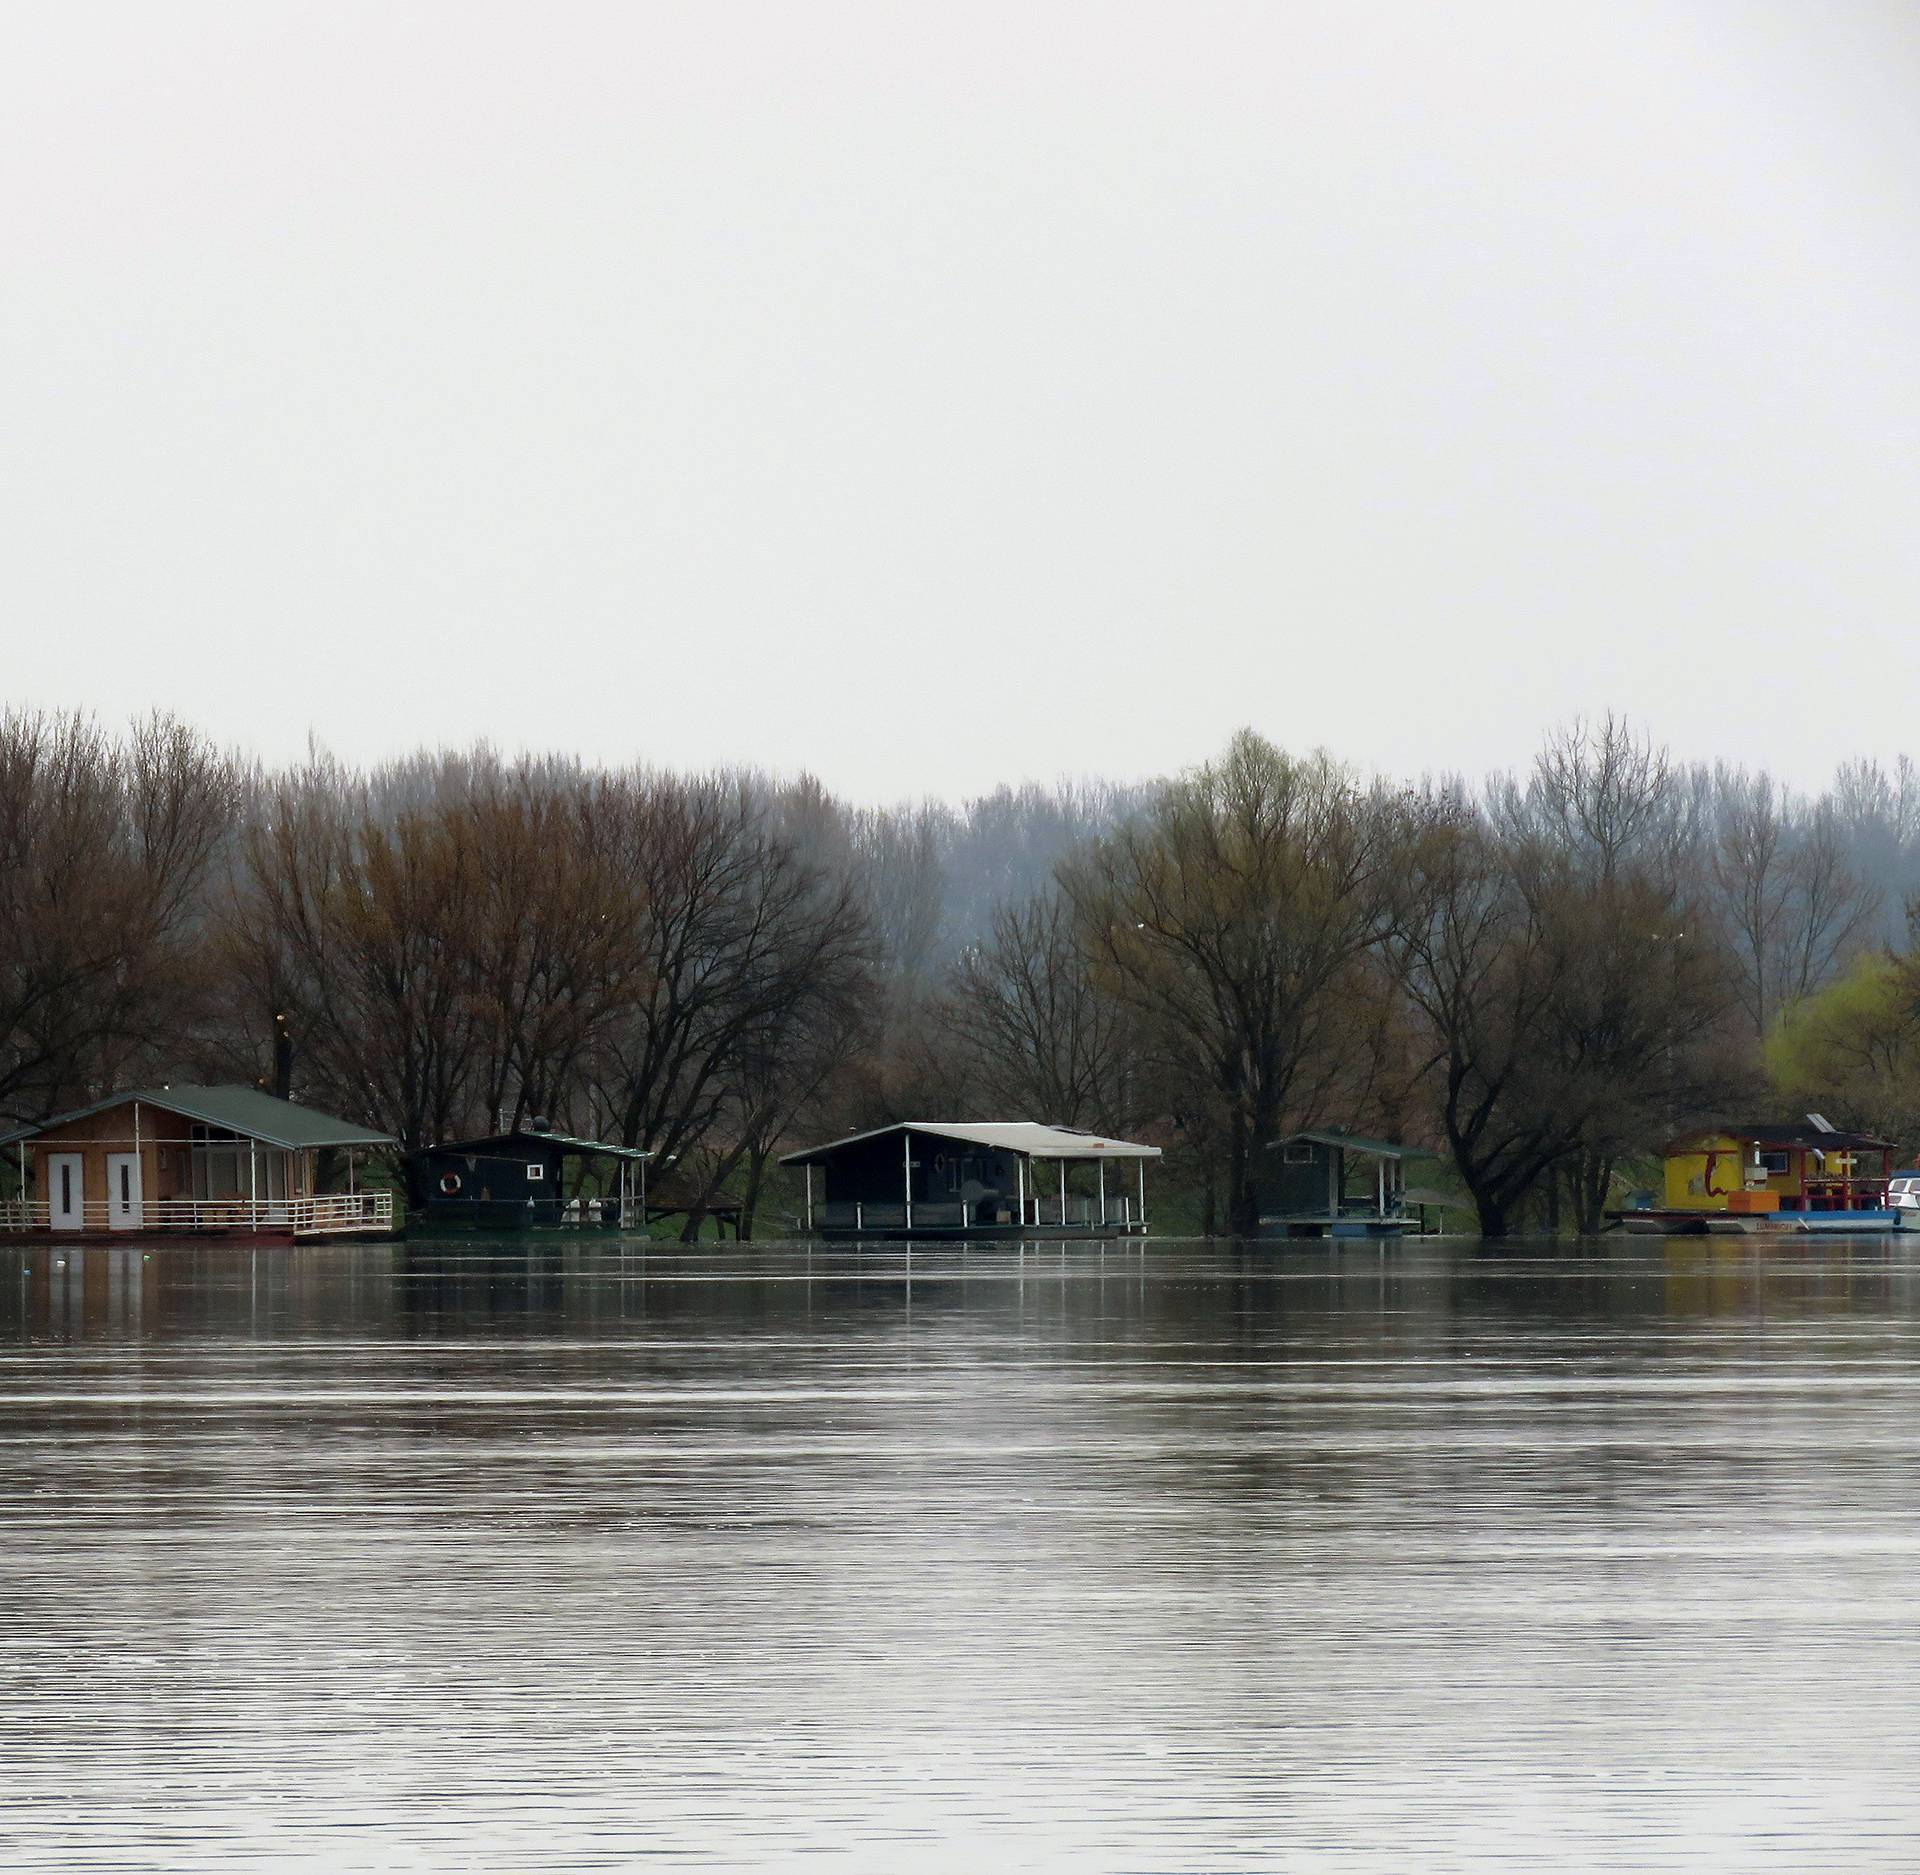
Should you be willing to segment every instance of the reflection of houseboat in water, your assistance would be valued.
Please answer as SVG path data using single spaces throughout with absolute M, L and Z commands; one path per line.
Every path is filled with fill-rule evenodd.
M 1816 1113 L 1797 1123 L 1726 1124 L 1684 1135 L 1664 1146 L 1664 1201 L 1609 1214 L 1626 1230 L 1651 1234 L 1885 1231 L 1899 1227 L 1902 1214 L 1889 1204 L 1888 1189 L 1896 1145 L 1873 1134 L 1839 1130 Z

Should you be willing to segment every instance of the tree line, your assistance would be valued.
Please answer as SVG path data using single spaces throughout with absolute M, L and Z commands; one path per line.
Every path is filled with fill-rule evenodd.
M 1491 1236 L 1563 1221 L 1594 1229 L 1633 1164 L 1670 1132 L 1708 1114 L 1818 1096 L 1839 1119 L 1899 1128 L 1916 1115 L 1920 978 L 1905 920 L 1920 874 L 1920 787 L 1908 765 L 1851 764 L 1811 799 L 1750 770 L 1681 765 L 1617 718 L 1554 732 L 1525 774 L 1393 784 L 1241 731 L 1217 758 L 1164 783 L 1008 788 L 963 804 L 852 805 L 813 782 L 731 768 L 695 775 L 467 750 L 358 770 L 320 753 L 280 771 L 226 757 L 187 725 L 157 716 L 114 734 L 86 717 L 14 709 L 0 716 L 0 1114 L 28 1122 L 142 1079 L 272 1079 L 278 1037 L 292 1041 L 295 1097 L 389 1131 L 404 1149 L 531 1120 L 649 1150 L 694 1227 L 722 1191 L 742 1200 L 745 1230 L 791 1203 L 773 1163 L 784 1147 L 899 1118 L 1022 1117 L 1154 1138 L 1204 1230 L 1252 1228 L 1263 1142 L 1300 1123 L 1335 1120 L 1432 1147 Z

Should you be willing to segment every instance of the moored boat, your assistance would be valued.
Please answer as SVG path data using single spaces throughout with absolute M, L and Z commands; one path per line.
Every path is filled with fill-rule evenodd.
M 1611 1222 L 1634 1234 L 1772 1235 L 1883 1232 L 1901 1228 L 1907 1208 L 1920 1225 L 1920 1203 L 1902 1207 L 1909 1183 L 1920 1200 L 1920 1180 L 1889 1176 L 1895 1143 L 1871 1134 L 1837 1129 L 1821 1115 L 1809 1114 L 1804 1122 L 1727 1123 L 1680 1136 L 1663 1148 L 1665 1201 L 1608 1213 Z

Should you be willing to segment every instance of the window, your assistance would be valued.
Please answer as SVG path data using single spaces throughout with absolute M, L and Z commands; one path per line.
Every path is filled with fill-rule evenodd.
M 1311 1142 L 1288 1143 L 1284 1149 L 1283 1163 L 1290 1165 L 1311 1165 L 1314 1161 L 1314 1150 Z
M 195 1122 L 191 1127 L 192 1195 L 202 1200 L 240 1197 L 249 1191 L 249 1151 L 234 1134 Z
M 540 1162 L 529 1162 L 526 1169 L 526 1175 L 529 1182 L 540 1182 L 544 1180 L 546 1167 Z
M 1785 1176 L 1790 1172 L 1790 1154 L 1784 1150 L 1769 1150 L 1760 1152 L 1756 1155 L 1759 1167 L 1770 1177 Z

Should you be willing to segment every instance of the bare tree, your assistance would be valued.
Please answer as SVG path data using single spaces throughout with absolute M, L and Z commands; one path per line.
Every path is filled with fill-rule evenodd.
M 1439 1125 L 1452 1162 L 1473 1200 L 1483 1236 L 1506 1237 L 1518 1210 L 1542 1180 L 1578 1146 L 1581 1116 L 1554 1106 L 1537 1071 L 1539 1041 L 1553 997 L 1558 959 L 1496 836 L 1467 802 L 1443 797 L 1417 852 L 1415 912 L 1404 920 L 1393 941 L 1399 975 L 1428 1029 Z
M 0 715 L 0 1112 L 33 1119 L 144 1066 L 163 1066 L 192 1027 L 203 983 L 203 889 L 209 867 L 229 829 L 237 792 L 233 769 L 196 734 L 165 716 L 144 719 L 116 741 L 83 716 L 11 711 Z
M 1049 786 L 1032 783 L 1000 787 L 963 803 L 943 842 L 944 916 L 937 960 L 949 966 L 967 946 L 988 936 L 996 909 L 1050 892 L 1059 863 L 1112 831 L 1147 805 L 1154 791 L 1149 786 L 1092 779 L 1066 779 Z
M 483 857 L 457 838 L 446 815 L 430 804 L 387 813 L 367 785 L 329 762 L 319 760 L 273 787 L 245 834 L 225 945 L 254 983 L 278 987 L 301 1043 L 301 1083 L 343 1110 L 394 1133 L 405 1151 L 447 1136 L 471 1115 L 483 1045 L 469 966 L 468 938 Z
M 1629 873 L 1599 882 L 1562 879 L 1546 912 L 1558 966 L 1544 1024 L 1537 1038 L 1558 1106 L 1579 1124 L 1576 1146 L 1560 1169 L 1575 1203 L 1575 1225 L 1584 1235 L 1599 1231 L 1617 1165 L 1648 1148 L 1734 1083 L 1737 1061 L 1723 1045 L 1732 1001 L 1726 956 L 1709 919 L 1663 881 Z
M 1714 917 L 1693 889 L 1699 846 L 1696 797 L 1666 761 L 1615 718 L 1596 731 L 1576 728 L 1550 739 L 1528 782 L 1500 781 L 1484 814 L 1457 789 L 1437 797 L 1416 870 L 1415 912 L 1395 942 L 1403 981 L 1428 1030 L 1439 1127 L 1488 1238 L 1507 1236 L 1529 1198 L 1564 1177 L 1582 1229 L 1597 1228 L 1617 1163 L 1700 1101 L 1725 1072 L 1718 1044 L 1730 1000 L 1729 966 Z
M 1920 771 L 1908 756 L 1901 755 L 1889 769 L 1870 757 L 1840 764 L 1827 799 L 1850 865 L 1880 888 L 1883 904 L 1878 927 L 1870 940 L 1895 948 L 1902 942 L 1902 918 L 1906 902 L 1920 891 Z
M 770 1047 L 817 987 L 868 956 L 871 938 L 866 904 L 850 880 L 806 856 L 799 841 L 779 829 L 765 800 L 741 778 L 635 776 L 623 782 L 616 842 L 634 912 L 632 939 L 645 963 L 637 992 L 622 1003 L 592 1051 L 588 1067 L 595 1093 L 625 1144 L 651 1150 L 663 1161 L 685 1159 L 707 1144 L 737 1098 L 742 1060 Z M 734 1137 L 711 1160 L 689 1224 L 697 1229 L 701 1205 L 747 1154 L 747 1141 Z
M 883 971 L 891 983 L 912 987 L 929 981 L 937 963 L 944 915 L 944 848 L 952 829 L 952 810 L 931 802 L 894 808 L 853 810 L 847 817 L 846 828 L 853 863 L 860 875 Z
M 564 1107 L 590 1043 L 639 983 L 647 967 L 630 934 L 636 910 L 620 865 L 617 798 L 602 779 L 521 767 L 508 771 L 488 766 L 445 809 L 452 841 L 482 856 L 461 938 L 483 1055 L 479 1093 L 486 1112 L 510 1128 L 535 1115 L 550 1117 Z
M 945 1038 L 968 1056 L 971 1079 L 981 1098 L 1009 1117 L 1033 1117 L 1073 1127 L 1123 1129 L 1131 1120 L 1139 1087 L 1138 1019 L 1100 983 L 1078 941 L 1071 906 L 1055 891 L 995 909 L 986 939 L 965 951 L 952 969 L 936 1019 Z
M 1869 942 L 1880 923 L 1884 895 L 1850 863 L 1847 840 L 1831 802 L 1808 806 L 1784 794 L 1767 774 L 1735 770 L 1716 775 L 1716 814 L 1709 871 L 1738 979 L 1739 1002 L 1756 1039 L 1764 1038 L 1782 1009 L 1829 982 L 1851 956 Z
M 1701 802 L 1666 755 L 1620 716 L 1610 714 L 1596 725 L 1581 718 L 1548 735 L 1525 783 L 1502 777 L 1489 788 L 1489 812 L 1498 831 L 1517 847 L 1533 846 L 1582 878 L 1599 884 L 1612 879 L 1629 863 L 1643 873 L 1673 878 L 1691 867 L 1702 843 Z
M 836 805 L 810 777 L 771 792 L 767 832 L 816 877 L 823 920 L 788 922 L 774 940 L 788 949 L 780 972 L 792 993 L 765 1005 L 758 1021 L 744 1028 L 731 1058 L 729 1106 L 719 1125 L 705 1184 L 710 1192 L 731 1179 L 740 1180 L 739 1236 L 748 1241 L 755 1234 L 774 1155 L 803 1126 L 822 1132 L 855 1063 L 877 1038 L 882 1004 L 878 992 L 879 947 L 863 895 L 849 889 L 852 861 L 845 826 Z
M 1242 1234 L 1257 1228 L 1254 1157 L 1276 1132 L 1302 1067 L 1324 1045 L 1337 1005 L 1326 993 L 1355 960 L 1384 940 L 1397 923 L 1410 830 L 1406 801 L 1379 788 L 1367 789 L 1323 755 L 1298 761 L 1244 730 L 1217 761 L 1168 786 L 1152 809 L 1061 870 L 1083 945 L 1112 991 L 1158 1029 L 1163 1045 L 1186 1056 L 1217 1093 L 1227 1126 L 1228 1225 Z

